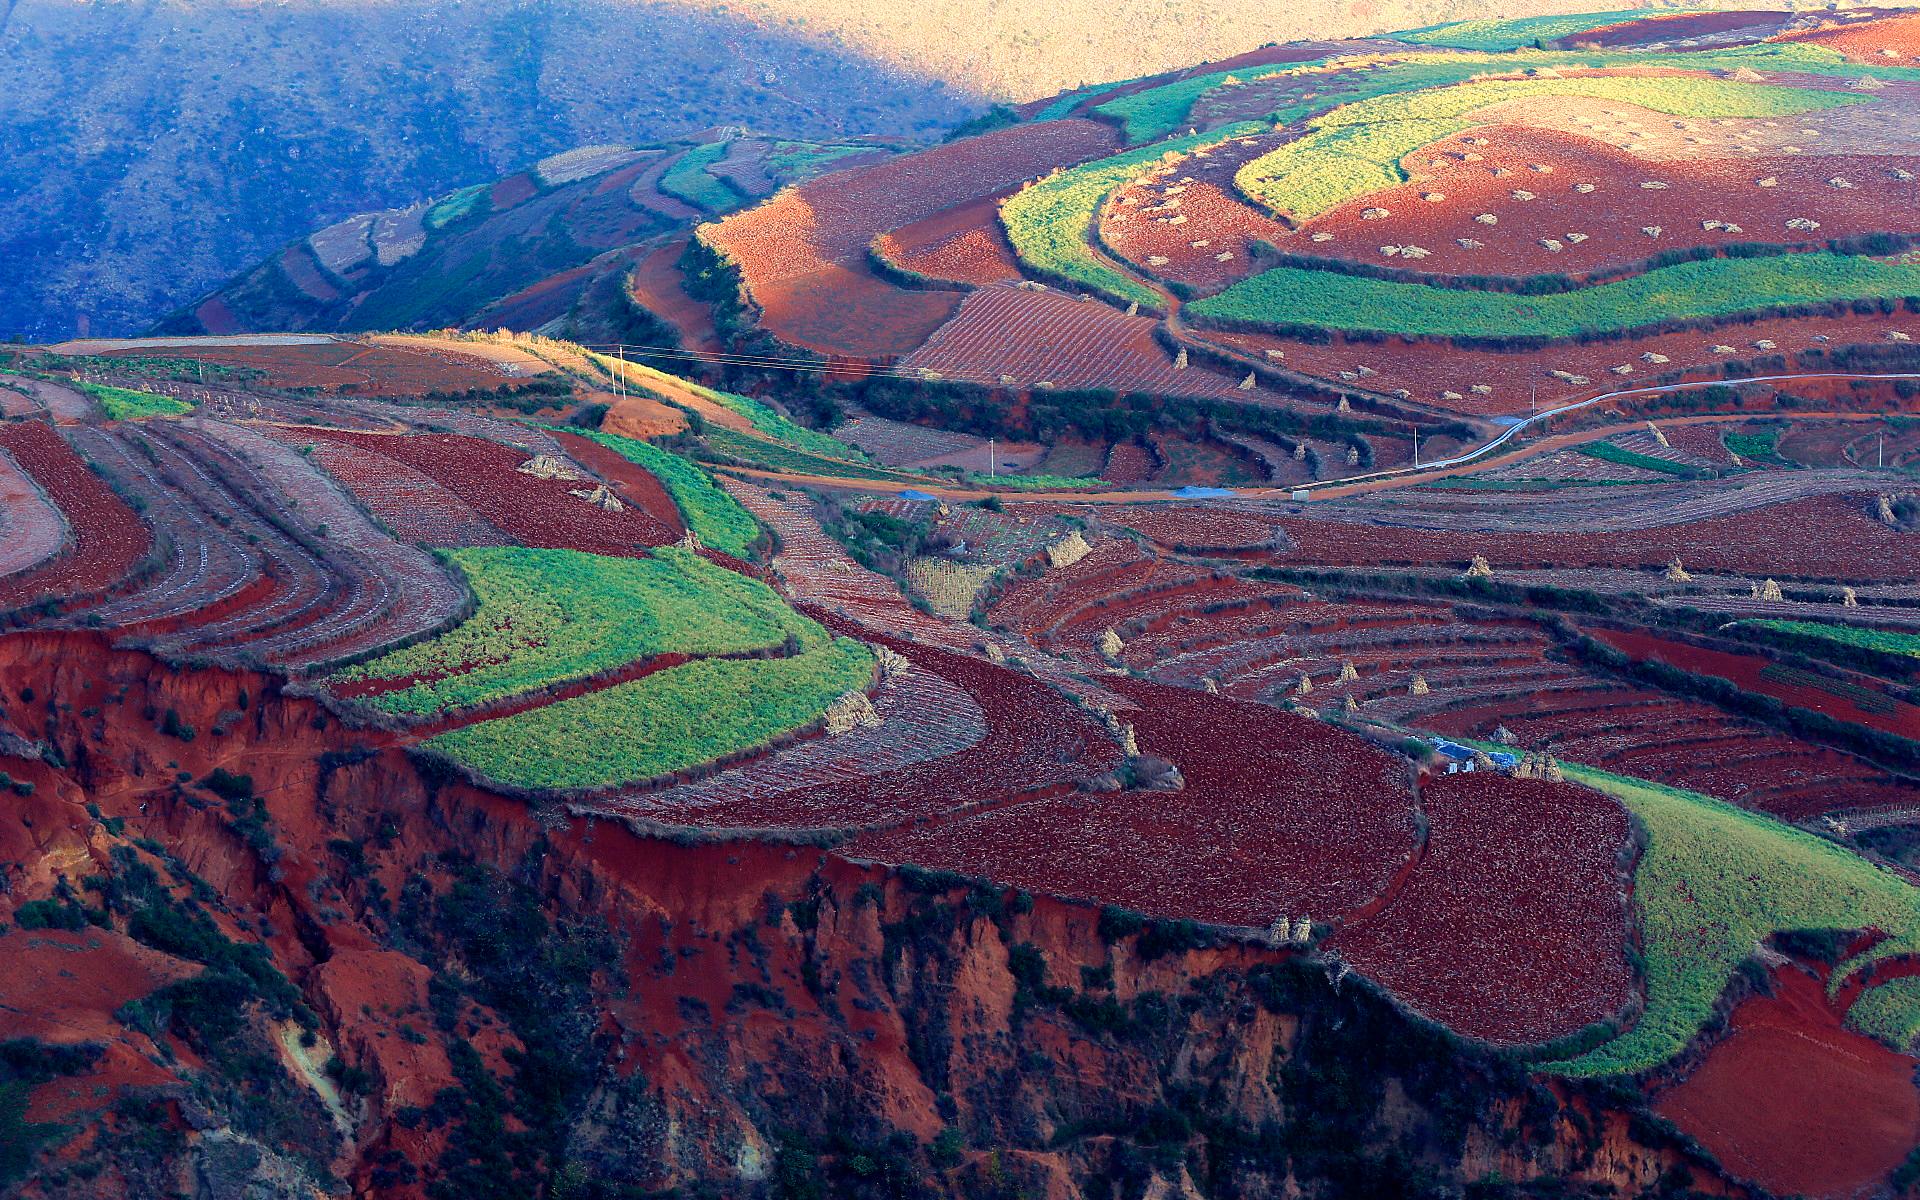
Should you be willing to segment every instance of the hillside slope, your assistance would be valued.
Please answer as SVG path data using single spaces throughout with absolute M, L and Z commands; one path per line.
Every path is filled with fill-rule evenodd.
M 634 144 L 734 122 L 780 136 L 927 135 L 999 98 L 1026 99 L 1092 81 L 1139 76 L 1331 29 L 1355 34 L 1481 13 L 1485 6 L 1460 0 L 1328 1 L 1280 10 L 1242 0 L 1170 6 L 1138 0 L 1114 3 L 885 5 L 872 0 L 746 0 L 730 6 L 486 0 L 454 6 L 420 4 L 257 6 L 162 0 L 100 5 L 61 0 L 11 0 L 0 9 L 0 247 L 12 268 L 0 282 L 0 332 L 33 338 L 125 332 L 147 324 L 290 239 L 359 211 L 405 206 L 460 185 L 504 175 L 556 150 L 602 142 Z M 1540 0 L 1527 11 L 1577 9 L 1579 0 Z

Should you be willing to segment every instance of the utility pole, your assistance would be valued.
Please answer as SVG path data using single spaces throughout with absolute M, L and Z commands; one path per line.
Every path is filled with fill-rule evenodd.
M 995 456 L 995 441 L 991 436 L 989 439 L 989 469 L 990 478 L 997 478 L 997 464 Z
M 616 394 L 622 399 L 626 398 L 625 385 L 625 373 L 626 367 L 624 357 L 624 344 L 616 346 L 616 352 L 620 367 L 616 379 Z
M 1417 426 L 1412 426 L 1413 444 L 1413 464 L 1416 468 L 1420 465 L 1419 458 L 1420 437 Z

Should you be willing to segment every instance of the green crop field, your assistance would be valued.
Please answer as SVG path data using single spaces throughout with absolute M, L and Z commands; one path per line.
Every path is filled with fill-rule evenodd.
M 814 723 L 833 699 L 871 682 L 874 658 L 865 646 L 850 639 L 834 639 L 813 624 L 798 655 L 783 658 L 699 660 L 533 710 L 468 726 L 428 740 L 424 745 L 500 783 L 530 789 L 597 789 L 640 781 L 691 768 L 760 746 Z
M 107 417 L 112 420 L 145 420 L 153 417 L 182 415 L 193 411 L 193 404 L 155 393 L 73 380 L 72 385 L 96 400 Z
M 699 468 L 676 455 L 639 440 L 603 432 L 573 430 L 613 450 L 658 477 L 676 503 L 685 522 L 703 544 L 740 558 L 747 557 L 761 530 L 754 518 Z
M 1543 1068 L 1575 1077 L 1622 1074 L 1652 1069 L 1683 1051 L 1711 1017 L 1717 1000 L 1757 943 L 1782 931 L 1880 929 L 1887 938 L 1836 968 L 1836 982 L 1878 959 L 1920 951 L 1920 890 L 1840 847 L 1803 831 L 1712 798 L 1567 763 L 1566 778 L 1617 796 L 1644 826 L 1649 843 L 1635 876 L 1634 899 L 1642 930 L 1647 1009 L 1627 1033 L 1587 1053 Z M 1886 1025 L 1920 1023 L 1920 994 L 1902 994 L 1875 1001 L 1888 1009 Z
M 1909 633 L 1816 622 L 1784 620 L 1758 620 L 1741 623 L 1886 653 L 1920 658 L 1920 634 Z
M 751 467 L 787 473 L 806 474 L 837 478 L 899 481 L 920 478 L 914 474 L 850 462 L 843 457 L 814 454 L 779 442 L 709 423 L 702 436 L 713 451 Z
M 340 682 L 418 679 L 413 686 L 368 698 L 364 703 L 394 715 L 426 717 L 583 680 L 643 658 L 671 651 L 696 656 L 743 653 L 777 648 L 808 625 L 763 583 L 717 566 L 693 553 L 662 546 L 643 559 L 607 557 L 569 550 L 469 546 L 446 555 L 463 571 L 479 603 L 474 614 L 449 632 L 337 673 Z
M 1861 102 L 1862 97 L 1845 93 L 1698 77 L 1586 76 L 1581 77 L 1486 80 L 1387 94 L 1341 105 L 1316 119 L 1307 134 L 1243 165 L 1235 176 L 1236 186 L 1250 198 L 1297 220 L 1306 221 L 1346 202 L 1407 180 L 1400 160 L 1421 147 L 1470 127 L 1472 113 L 1498 103 L 1572 96 L 1632 104 L 1677 116 L 1700 119 L 1776 117 Z
M 729 143 L 715 142 L 691 149 L 661 175 L 657 185 L 661 192 L 679 199 L 708 213 L 719 213 L 736 207 L 745 199 L 736 189 L 708 171 L 708 167 L 721 161 L 728 152 Z
M 460 189 L 433 205 L 424 216 L 423 222 L 428 229 L 437 231 L 479 211 L 483 205 L 490 206 L 489 196 L 491 185 L 477 184 Z
M 1891 979 L 1862 995 L 1848 1010 L 1846 1021 L 1850 1027 L 1904 1051 L 1911 1047 L 1920 1033 L 1920 977 L 1909 976 Z
M 1403 42 L 1494 52 L 1516 50 L 1540 42 L 1567 38 L 1609 25 L 1651 16 L 1668 16 L 1700 10 L 1680 9 L 1638 9 L 1506 19 L 1495 18 L 1458 21 L 1385 35 Z
M 1824 251 L 1754 258 L 1711 259 L 1679 264 L 1610 283 L 1566 292 L 1533 296 L 1388 281 L 1289 267 L 1273 268 L 1188 307 L 1192 315 L 1257 326 L 1303 326 L 1409 335 L 1494 338 L 1525 336 L 1563 338 L 1631 330 L 1671 320 L 1722 317 L 1765 308 L 1844 300 L 1920 296 L 1920 266 Z
M 1576 452 L 1599 460 L 1639 469 L 1688 478 L 1693 478 L 1704 474 L 1701 470 L 1687 465 L 1634 452 L 1608 442 L 1598 442 L 1576 447 Z
M 1139 302 L 1144 308 L 1157 308 L 1161 302 L 1158 293 L 1103 264 L 1093 253 L 1090 242 L 1098 209 L 1111 192 L 1167 155 L 1176 156 L 1260 130 L 1258 124 L 1246 123 L 1205 134 L 1158 143 L 1066 170 L 1031 185 L 1000 203 L 1000 220 L 1020 261 L 1040 274 L 1070 280 L 1123 303 Z

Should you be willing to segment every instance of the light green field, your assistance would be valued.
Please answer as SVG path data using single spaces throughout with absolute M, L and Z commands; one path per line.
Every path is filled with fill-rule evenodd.
M 1634 901 L 1642 931 L 1648 1008 L 1626 1034 L 1572 1059 L 1545 1065 L 1542 1069 L 1575 1077 L 1624 1074 L 1651 1069 L 1679 1054 L 1703 1028 L 1736 970 L 1760 942 L 1780 931 L 1882 929 L 1886 939 L 1836 968 L 1836 984 L 1876 960 L 1920 951 L 1920 889 L 1831 843 L 1783 823 L 1708 797 L 1567 763 L 1566 778 L 1617 796 L 1643 825 L 1650 840 L 1635 876 Z M 1877 999 L 1872 1010 L 1885 1028 L 1911 1028 L 1920 1022 L 1920 992 L 1907 990 Z
M 1892 654 L 1920 657 L 1920 634 L 1907 633 L 1816 622 L 1781 620 L 1755 620 L 1742 624 L 1771 629 Z
M 736 207 L 745 199 L 738 192 L 706 169 L 721 161 L 728 153 L 729 143 L 715 142 L 687 150 L 657 181 L 658 190 L 709 213 L 720 213 Z
M 1021 263 L 1041 274 L 1077 283 L 1124 304 L 1137 302 L 1144 308 L 1157 308 L 1161 302 L 1156 292 L 1097 260 L 1090 245 L 1096 213 L 1110 193 L 1166 156 L 1175 157 L 1259 130 L 1258 124 L 1248 123 L 1205 134 L 1158 143 L 1066 170 L 1027 187 L 1000 203 L 1000 220 Z
M 487 184 L 477 184 L 460 189 L 434 205 L 424 216 L 423 222 L 428 229 L 437 231 L 478 211 L 486 201 L 492 186 Z
M 872 679 L 873 657 L 864 645 L 849 639 L 832 639 L 816 624 L 804 640 L 803 652 L 792 657 L 751 660 L 710 659 L 697 661 L 526 712 L 479 723 L 429 739 L 424 745 L 502 784 L 530 789 L 601 789 L 693 768 L 759 746 L 816 722 L 831 701 L 849 691 L 863 689 Z
M 1340 106 L 1318 117 L 1305 135 L 1243 165 L 1234 177 L 1237 188 L 1249 198 L 1297 221 L 1307 221 L 1347 202 L 1407 181 L 1400 160 L 1422 147 L 1471 127 L 1473 114 L 1495 104 L 1562 97 L 1579 97 L 1631 104 L 1671 115 L 1699 119 L 1778 117 L 1861 102 L 1863 98 L 1848 93 L 1740 82 L 1710 77 L 1589 76 L 1585 77 L 1486 80 L 1377 96 Z
M 74 380 L 72 386 L 92 397 L 100 406 L 105 415 L 112 420 L 146 420 L 154 417 L 182 415 L 193 411 L 193 405 L 178 399 L 150 392 L 116 387 Z
M 811 627 L 763 583 L 717 566 L 690 552 L 662 546 L 643 559 L 600 556 L 571 550 L 471 546 L 446 553 L 467 577 L 478 603 L 474 615 L 446 633 L 337 673 L 338 682 L 417 678 L 425 681 L 361 701 L 369 706 L 395 715 L 426 717 L 583 680 L 643 658 L 673 651 L 699 657 L 774 649 Z
M 1768 308 L 1843 300 L 1920 297 L 1920 266 L 1853 255 L 1813 252 L 1754 258 L 1711 259 L 1674 265 L 1622 280 L 1567 292 L 1531 296 L 1372 279 L 1289 267 L 1273 268 L 1188 307 L 1193 316 L 1259 325 L 1301 325 L 1408 335 L 1494 338 L 1522 336 L 1558 338 L 1635 329 L 1670 320 L 1719 317 Z
M 1911 1048 L 1920 1033 L 1920 977 L 1909 976 L 1892 979 L 1863 994 L 1849 1009 L 1846 1018 L 1848 1026 L 1904 1051 Z
M 571 430 L 608 447 L 659 478 L 675 502 L 687 527 L 707 546 L 741 558 L 747 557 L 761 530 L 754 518 L 699 468 L 680 457 L 639 440 L 603 432 Z

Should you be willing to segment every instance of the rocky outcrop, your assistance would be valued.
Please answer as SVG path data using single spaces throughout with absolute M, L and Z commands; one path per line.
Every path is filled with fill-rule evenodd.
M 71 1126 L 49 1137 L 25 1195 L 51 1194 L 52 1170 L 65 1170 L 62 1195 L 136 1195 L 141 1171 L 198 1195 L 607 1196 L 704 1187 L 724 1196 L 1177 1196 L 1388 1195 L 1419 1180 L 1594 1183 L 1642 1195 L 1688 1171 L 1697 1190 L 1738 1194 L 1620 1094 L 1534 1080 L 1518 1063 L 1411 1020 L 1370 987 L 1295 948 L 1251 945 L 927 871 L 860 866 L 819 848 L 642 838 L 619 824 L 538 811 L 447 778 L 258 675 L 171 671 L 87 634 L 0 637 L 6 715 L 23 737 L 52 747 L 43 760 L 0 762 L 33 790 L 0 817 L 2 955 L 37 921 L 74 919 L 100 936 L 76 942 L 66 968 L 82 978 L 145 950 L 150 974 L 119 990 L 103 986 L 85 1036 L 114 1042 L 111 1055 L 35 1087 L 28 1119 Z M 198 1008 L 213 979 L 232 983 L 225 1013 Z

